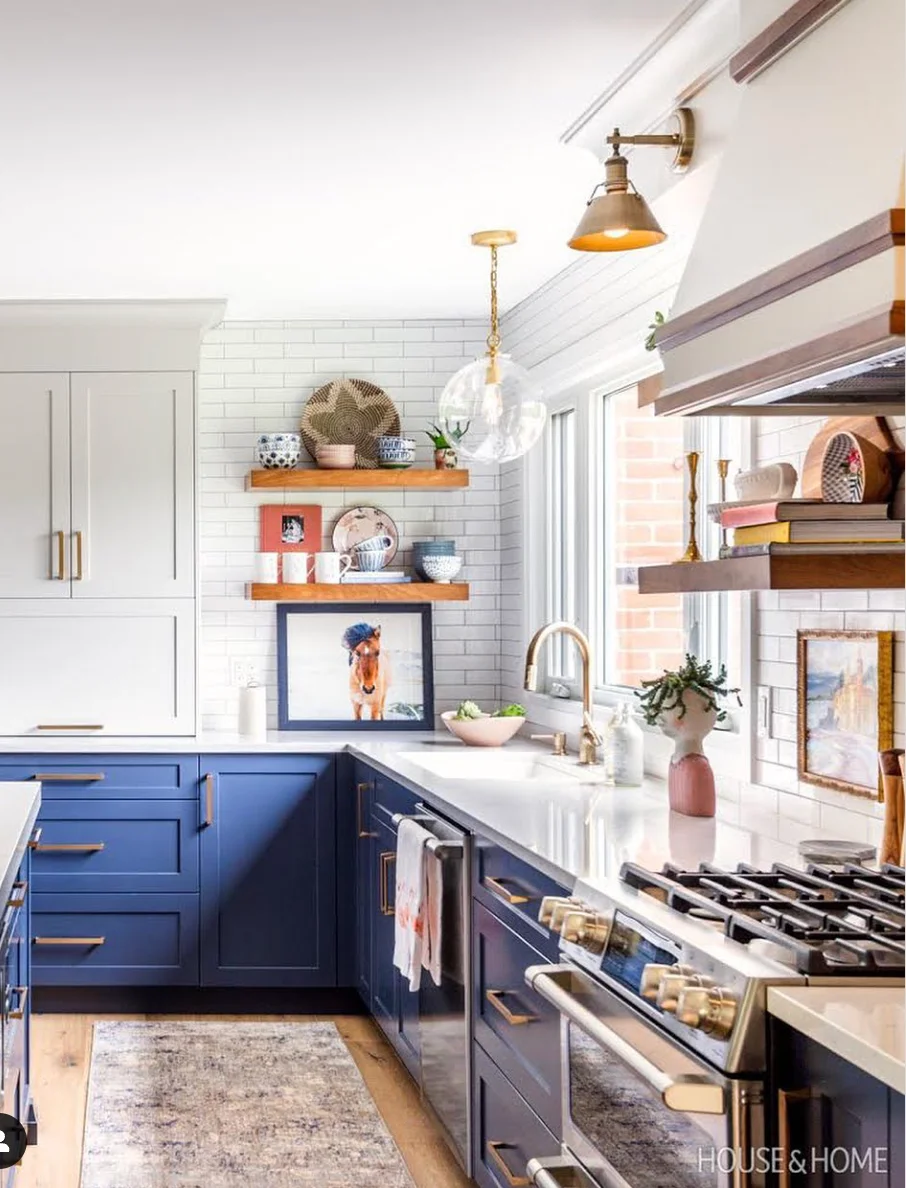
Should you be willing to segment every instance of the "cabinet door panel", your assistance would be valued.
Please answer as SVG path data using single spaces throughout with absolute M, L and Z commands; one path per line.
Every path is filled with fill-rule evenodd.
M 373 891 L 374 833 L 371 823 L 371 803 L 374 790 L 375 772 L 357 760 L 354 769 L 354 793 L 356 804 L 355 827 L 356 907 L 356 984 L 359 994 L 367 1008 L 371 1010 L 372 924 L 374 897 Z
M 0 374 L 0 508 L 0 598 L 70 598 L 70 533 L 69 376 L 57 374 Z M 63 543 L 62 564 L 59 547 Z
M 194 590 L 194 392 L 192 373 L 80 373 L 72 376 L 72 514 L 74 597 L 191 597 Z
M 398 1048 L 400 976 L 393 964 L 393 956 L 395 933 L 395 869 L 396 833 L 381 821 L 372 818 L 372 828 L 375 833 L 374 843 L 372 917 L 372 936 L 373 944 L 371 973 L 372 1011 L 375 1018 L 393 1044 Z
M 336 984 L 336 897 L 334 783 L 332 762 L 326 758 L 275 759 L 263 756 L 224 760 L 223 756 L 201 757 L 201 819 L 212 821 L 202 829 L 202 984 L 229 986 L 328 986 Z
M 39 725 L 100 726 L 98 733 L 121 735 L 170 735 L 195 733 L 194 600 L 132 600 L 113 604 L 102 601 L 40 604 L 12 601 L 3 604 L 0 619 L 0 645 L 4 678 L 0 686 L 0 733 L 11 735 L 32 734 Z
M 560 1141 L 551 1133 L 477 1044 L 474 1048 L 473 1155 L 473 1176 L 480 1188 L 511 1188 L 515 1181 L 525 1184 L 526 1167 L 530 1160 L 561 1155 Z

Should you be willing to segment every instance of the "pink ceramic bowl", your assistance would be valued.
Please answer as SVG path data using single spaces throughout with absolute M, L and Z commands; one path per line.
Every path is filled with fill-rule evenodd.
M 356 461 L 355 444 L 343 444 L 341 445 L 328 445 L 317 447 L 316 452 L 316 462 L 320 468 L 331 469 L 355 469 Z
M 455 711 L 451 710 L 443 713 L 441 717 L 448 730 L 468 746 L 498 747 L 503 745 L 515 735 L 525 722 L 525 717 L 493 717 L 484 713 L 479 719 L 455 719 Z

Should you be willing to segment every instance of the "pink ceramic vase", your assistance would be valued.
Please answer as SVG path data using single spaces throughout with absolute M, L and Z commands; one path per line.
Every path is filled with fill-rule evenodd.
M 714 817 L 716 805 L 716 794 L 713 770 L 703 751 L 703 740 L 713 728 L 717 719 L 717 709 L 708 708 L 706 701 L 697 693 L 688 689 L 683 692 L 684 713 L 677 707 L 661 715 L 661 726 L 664 733 L 675 741 L 675 749 L 668 768 L 668 789 L 670 810 L 691 816 Z

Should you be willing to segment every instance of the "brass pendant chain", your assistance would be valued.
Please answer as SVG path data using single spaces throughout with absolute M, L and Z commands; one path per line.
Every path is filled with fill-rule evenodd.
M 496 359 L 501 341 L 499 330 L 497 285 L 498 273 L 498 249 L 495 243 L 490 246 L 491 255 L 490 287 L 490 332 L 487 338 L 488 354 L 492 363 Z

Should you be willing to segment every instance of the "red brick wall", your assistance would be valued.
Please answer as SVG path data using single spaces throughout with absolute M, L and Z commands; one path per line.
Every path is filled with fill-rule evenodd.
M 675 561 L 684 550 L 684 475 L 683 424 L 680 418 L 655 418 L 650 407 L 638 409 L 635 388 L 613 397 L 611 424 L 616 434 L 616 474 L 611 489 L 618 515 L 613 528 L 616 567 Z M 682 600 L 680 595 L 640 596 L 633 587 L 619 586 L 617 593 L 616 627 L 618 640 L 611 654 L 607 678 L 610 683 L 634 685 L 682 662 L 684 647 Z

